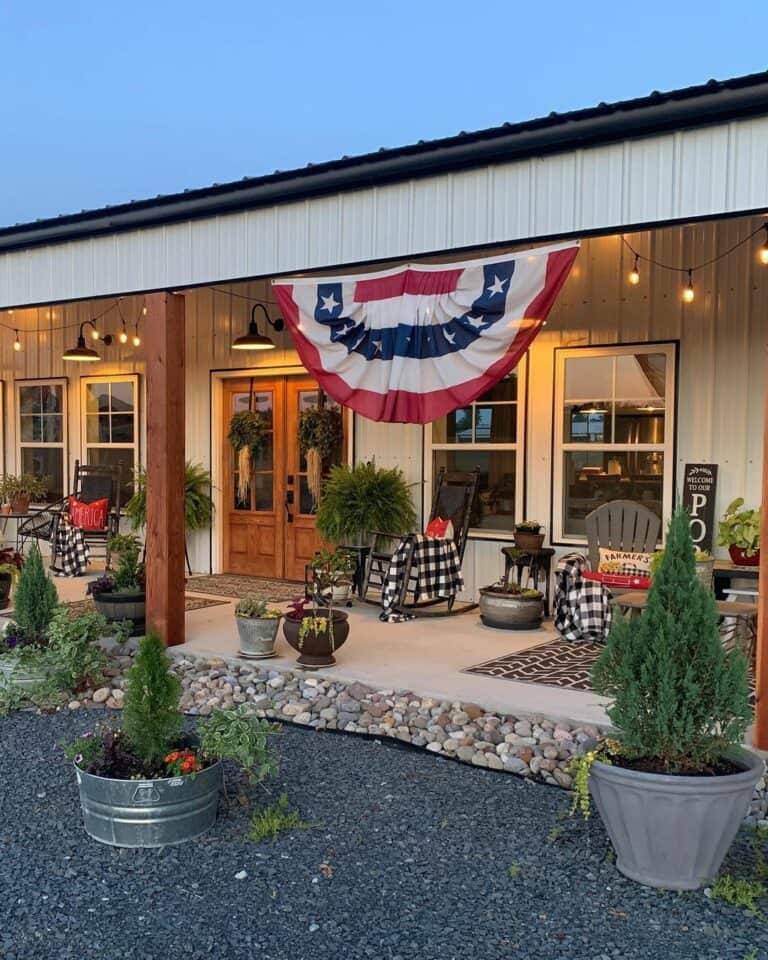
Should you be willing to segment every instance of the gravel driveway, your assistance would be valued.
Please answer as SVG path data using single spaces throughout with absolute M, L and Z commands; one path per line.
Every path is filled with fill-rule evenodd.
M 3 762 L 0 786 L 0 959 L 5 960 L 169 960 L 207 957 L 256 960 L 502 960 L 609 960 L 631 958 L 742 960 L 746 955 L 768 959 L 768 925 L 698 893 L 680 895 L 649 890 L 623 879 L 612 865 L 604 832 L 596 817 L 587 825 L 562 819 L 570 798 L 557 789 L 444 761 L 423 753 L 367 740 L 285 727 L 280 738 L 282 773 L 269 785 L 275 799 L 285 789 L 291 805 L 317 826 L 256 845 L 244 839 L 250 813 L 235 801 L 222 806 L 216 827 L 201 841 L 156 851 L 120 850 L 93 843 L 82 830 L 74 776 L 56 745 L 105 715 L 63 714 L 39 717 L 25 712 L 0 720 L 0 750 Z M 743 857 L 747 842 L 741 841 L 733 860 Z

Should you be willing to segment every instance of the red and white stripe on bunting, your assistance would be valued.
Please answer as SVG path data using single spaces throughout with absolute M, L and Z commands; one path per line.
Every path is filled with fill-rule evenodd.
M 273 281 L 277 298 L 303 364 L 330 397 L 364 416 L 377 421 L 427 423 L 476 399 L 515 367 L 542 326 L 578 254 L 578 241 L 489 258 L 444 265 L 408 265 L 377 273 L 334 278 L 298 278 Z

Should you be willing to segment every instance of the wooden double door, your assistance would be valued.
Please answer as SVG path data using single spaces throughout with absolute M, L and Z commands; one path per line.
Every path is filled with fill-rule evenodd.
M 318 384 L 309 377 L 259 377 L 226 381 L 224 385 L 224 430 L 222 438 L 224 509 L 224 570 L 229 573 L 297 580 L 303 580 L 305 565 L 323 544 L 315 528 L 314 502 L 308 486 L 306 461 L 298 445 L 298 421 L 302 411 L 317 406 L 319 395 Z M 252 472 L 247 496 L 241 499 L 238 493 L 237 456 L 226 439 L 231 415 L 249 408 L 261 412 L 271 426 L 259 453 L 252 463 Z M 341 462 L 345 452 L 343 443 L 332 459 Z M 326 405 L 334 403 L 326 398 Z

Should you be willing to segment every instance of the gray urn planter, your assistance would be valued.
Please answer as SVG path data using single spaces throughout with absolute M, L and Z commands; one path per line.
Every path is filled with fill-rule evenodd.
M 157 847 L 179 843 L 194 839 L 208 830 L 216 820 L 219 797 L 223 779 L 221 762 L 217 762 L 196 774 L 150 780 L 121 780 L 92 775 L 75 767 L 78 783 L 85 830 L 93 839 L 109 845 L 123 847 Z
M 256 618 L 236 617 L 240 646 L 239 652 L 241 656 L 254 659 L 263 659 L 275 656 L 275 644 L 281 618 L 277 617 L 267 618 Z
M 25 667 L 20 664 L 12 652 L 0 658 L 0 685 L 7 684 L 25 690 L 33 690 L 48 680 L 49 672 L 42 666 L 30 668 Z
M 479 604 L 481 619 L 484 625 L 501 629 L 514 630 L 532 630 L 540 627 L 543 619 L 543 597 L 528 597 L 518 594 L 505 593 L 490 587 L 480 588 L 480 599 Z
M 642 884 L 670 890 L 695 890 L 714 878 L 748 810 L 754 789 L 763 772 L 763 760 L 751 751 L 740 749 L 729 752 L 728 757 L 744 769 L 740 773 L 708 777 L 662 775 L 635 771 L 597 761 L 590 767 L 589 788 L 616 853 L 616 866 L 622 874 Z

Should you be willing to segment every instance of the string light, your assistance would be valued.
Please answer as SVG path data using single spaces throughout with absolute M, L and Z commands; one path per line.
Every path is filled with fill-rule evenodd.
M 13 346 L 14 351 L 19 352 L 22 348 L 21 342 L 19 336 L 18 330 L 15 330 L 15 340 Z
M 639 262 L 639 255 L 635 252 L 633 267 L 628 276 L 629 283 L 633 285 L 637 285 L 640 283 Z
M 759 258 L 762 264 L 768 265 L 768 223 L 764 225 L 765 235 L 764 243 L 760 249 L 759 254 Z
M 688 269 L 688 283 L 682 292 L 682 299 L 684 303 L 692 303 L 695 298 L 695 293 L 693 285 L 692 274 L 693 273 L 692 269 Z
M 91 332 L 90 336 L 94 341 L 98 341 L 101 337 L 100 333 L 96 327 L 94 327 Z
M 120 343 L 125 344 L 128 340 L 128 336 L 124 322 L 121 329 L 121 330 L 118 336 Z
M 141 340 L 139 336 L 138 329 L 138 322 L 135 327 L 135 332 L 132 338 L 132 345 L 135 347 L 139 347 L 141 344 Z

